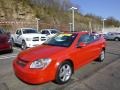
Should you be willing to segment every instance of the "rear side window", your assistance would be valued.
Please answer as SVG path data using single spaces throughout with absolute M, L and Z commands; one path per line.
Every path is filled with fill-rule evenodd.
M 51 34 L 55 34 L 59 32 L 56 30 L 51 30 Z
M 41 34 L 45 34 L 49 35 L 49 31 L 45 30 L 44 29 L 41 33 Z

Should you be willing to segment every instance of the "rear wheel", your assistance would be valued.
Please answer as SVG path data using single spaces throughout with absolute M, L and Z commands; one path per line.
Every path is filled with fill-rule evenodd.
M 26 42 L 24 41 L 22 41 L 21 49 L 24 50 L 27 48 Z
M 105 50 L 102 50 L 100 55 L 98 59 L 98 61 L 103 62 L 105 58 Z
M 70 79 L 72 75 L 73 71 L 73 68 L 71 63 L 67 61 L 65 62 L 64 62 L 59 66 L 58 71 L 57 73 L 55 82 L 58 84 L 62 84 L 67 83 Z
M 120 38 L 117 37 L 113 40 L 118 41 L 120 40 Z

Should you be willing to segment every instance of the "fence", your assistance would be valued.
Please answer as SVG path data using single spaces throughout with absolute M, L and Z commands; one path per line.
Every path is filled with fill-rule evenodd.
M 15 32 L 17 28 L 24 28 L 22 27 L 27 28 L 27 27 L 30 28 L 37 28 L 38 26 L 39 30 L 47 28 L 54 28 L 59 30 L 63 32 L 67 31 L 67 32 L 71 30 L 72 28 L 70 27 L 73 27 L 69 25 L 71 24 L 65 24 L 67 25 L 63 24 L 59 24 L 58 26 L 58 24 L 44 23 L 39 21 L 39 22 L 35 20 L 26 21 L 22 20 L 17 21 L 19 20 L 10 21 L 4 20 L 5 21 L 1 20 L 0 21 L 0 28 L 3 28 L 8 31 L 12 33 L 14 33 Z M 75 27 L 75 31 L 92 31 L 90 30 L 95 31 L 101 31 L 101 27 L 98 27 L 94 26 L 90 28 L 89 29 L 89 25 L 86 25 L 82 23 L 78 24 L 76 22 Z
M 24 28 L 22 27 L 27 28 L 37 28 L 38 26 L 39 30 L 46 28 L 55 28 L 61 31 L 69 31 L 69 27 L 70 29 L 69 25 L 59 25 L 55 24 L 43 23 L 40 22 L 36 23 L 38 22 L 34 20 L 32 21 L 0 21 L 0 28 L 4 28 L 6 30 L 12 33 L 14 33 L 15 32 L 17 28 Z

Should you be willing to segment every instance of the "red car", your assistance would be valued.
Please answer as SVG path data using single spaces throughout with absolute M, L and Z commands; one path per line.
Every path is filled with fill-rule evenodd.
M 10 37 L 11 36 L 2 29 L 0 29 L 0 51 L 6 51 L 4 50 L 12 52 L 12 45 Z
M 102 37 L 98 35 L 91 34 L 87 32 L 75 32 L 77 33 L 64 34 L 60 34 L 50 39 L 42 45 L 32 48 L 26 50 L 21 52 L 14 61 L 13 64 L 13 66 L 16 76 L 22 80 L 23 81 L 32 84 L 37 84 L 44 83 L 50 81 L 54 81 L 59 84 L 63 84 L 69 81 L 71 77 L 71 76 L 74 72 L 74 71 L 78 69 L 84 65 L 96 59 L 100 60 L 98 61 L 103 61 L 105 57 L 105 39 Z

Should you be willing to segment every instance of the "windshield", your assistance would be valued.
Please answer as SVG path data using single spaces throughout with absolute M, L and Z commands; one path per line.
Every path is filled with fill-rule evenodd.
M 23 34 L 34 33 L 38 33 L 37 30 L 33 29 L 23 29 Z
M 44 44 L 56 46 L 69 47 L 75 39 L 77 35 L 78 34 L 60 34 L 50 39 L 44 43 Z
M 51 30 L 51 34 L 55 34 L 60 32 L 56 30 Z

